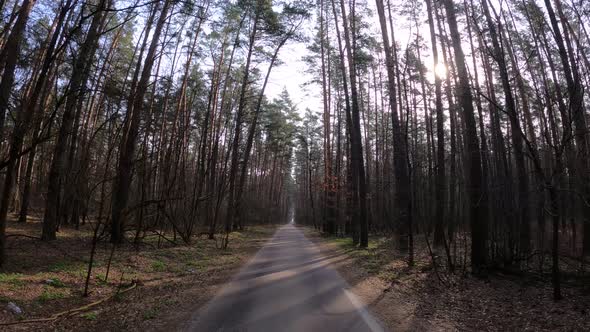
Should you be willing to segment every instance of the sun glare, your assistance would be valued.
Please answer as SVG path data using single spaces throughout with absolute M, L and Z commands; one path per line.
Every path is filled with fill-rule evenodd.
M 442 79 L 445 79 L 447 76 L 447 70 L 446 66 L 442 63 L 437 63 L 435 66 L 434 71 L 436 75 L 437 76 Z

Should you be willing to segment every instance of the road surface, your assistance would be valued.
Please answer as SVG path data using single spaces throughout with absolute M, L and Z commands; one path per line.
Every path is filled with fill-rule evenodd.
M 305 237 L 301 231 L 291 224 L 279 228 L 273 237 L 209 303 L 196 313 L 186 327 L 186 331 L 246 331 L 250 332 L 261 331 L 268 332 L 277 331 L 326 332 L 349 331 L 359 332 L 372 331 L 383 331 L 381 326 L 352 293 L 346 289 L 350 286 L 329 264 L 338 258 L 337 255 L 327 257 L 322 255 L 317 247 Z

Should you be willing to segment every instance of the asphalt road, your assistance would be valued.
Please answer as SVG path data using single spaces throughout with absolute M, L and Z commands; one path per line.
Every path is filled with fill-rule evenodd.
M 209 303 L 196 313 L 187 326 L 186 331 L 295 331 L 310 332 L 317 331 L 326 332 L 349 331 L 383 331 L 382 327 L 353 294 L 346 289 L 350 286 L 329 264 L 340 257 L 335 256 L 327 257 L 322 255 L 317 247 L 304 236 L 302 232 L 292 225 L 286 225 L 277 230 L 273 237 Z

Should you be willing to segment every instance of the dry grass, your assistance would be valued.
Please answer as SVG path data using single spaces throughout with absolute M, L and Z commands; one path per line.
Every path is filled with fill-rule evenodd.
M 432 266 L 430 255 L 424 244 L 417 243 L 415 267 L 408 268 L 405 256 L 398 251 L 391 240 L 383 237 L 372 238 L 368 249 L 360 250 L 353 247 L 351 240 L 344 238 L 325 238 L 308 229 L 305 233 L 315 241 L 326 254 L 343 251 L 348 258 L 339 262 L 337 268 L 350 284 L 352 289 L 390 330 L 415 331 L 590 331 L 590 291 L 581 284 L 565 284 L 562 289 L 565 298 L 557 303 L 553 301 L 550 281 L 545 278 L 531 277 L 526 275 L 517 277 L 498 273 L 491 274 L 487 279 L 479 279 L 460 272 L 452 274 L 440 269 L 438 277 Z
M 192 245 L 173 245 L 166 241 L 161 241 L 158 249 L 158 237 L 147 237 L 139 248 L 131 244 L 118 247 L 114 254 L 107 279 L 106 275 L 111 246 L 105 241 L 98 244 L 91 280 L 89 297 L 82 297 L 92 239 L 92 231 L 89 225 L 78 230 L 62 228 L 56 241 L 46 243 L 35 239 L 15 235 L 39 236 L 41 224 L 33 221 L 23 224 L 8 222 L 7 232 L 10 236 L 8 242 L 8 263 L 0 273 L 0 323 L 50 316 L 56 313 L 78 307 L 114 295 L 117 290 L 135 283 L 140 287 L 71 318 L 59 320 L 50 324 L 14 325 L 11 329 L 58 330 L 156 330 L 174 326 L 176 318 L 188 315 L 215 293 L 217 285 L 222 284 L 274 233 L 275 226 L 253 226 L 242 232 L 233 232 L 230 237 L 230 247 L 226 250 L 218 249 L 215 240 L 195 238 Z M 13 302 L 23 309 L 24 315 L 17 316 L 5 309 L 8 302 Z

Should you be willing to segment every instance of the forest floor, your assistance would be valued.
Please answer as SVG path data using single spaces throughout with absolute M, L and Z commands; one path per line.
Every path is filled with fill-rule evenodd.
M 475 278 L 465 273 L 457 272 L 452 275 L 443 271 L 436 272 L 433 268 L 428 250 L 417 245 L 415 267 L 408 268 L 405 255 L 394 249 L 392 241 L 383 237 L 371 238 L 368 250 L 355 249 L 350 238 L 321 237 L 314 229 L 306 229 L 306 235 L 317 244 L 326 256 L 337 254 L 347 256 L 336 264 L 336 268 L 350 284 L 354 293 L 366 304 L 370 310 L 390 331 L 590 331 L 590 284 L 574 286 L 566 284 L 562 286 L 563 300 L 555 303 L 552 299 L 552 290 L 550 280 L 493 273 L 485 279 Z
M 114 252 L 107 280 L 106 272 L 111 250 L 108 241 L 101 242 L 97 248 L 94 267 L 90 282 L 90 295 L 82 298 L 93 234 L 89 225 L 78 230 L 62 227 L 56 241 L 46 243 L 30 237 L 39 237 L 42 224 L 34 221 L 23 224 L 11 221 L 7 225 L 8 242 L 7 247 L 8 264 L 0 273 L 0 330 L 19 331 L 25 330 L 96 331 L 123 330 L 127 331 L 166 330 L 178 320 L 186 317 L 215 295 L 216 291 L 271 237 L 277 227 L 271 226 L 252 226 L 241 232 L 233 232 L 230 237 L 229 248 L 225 250 L 218 249 L 216 241 L 195 237 L 192 245 L 174 245 L 156 236 L 146 237 L 138 247 L 131 244 L 121 246 Z M 56 314 L 86 306 L 99 301 L 103 302 L 75 313 L 64 314 L 56 319 L 34 323 L 26 322 L 35 319 L 50 318 Z M 13 305 L 21 309 L 21 315 L 15 313 Z M 19 322 L 13 325 L 1 326 L 11 322 Z

